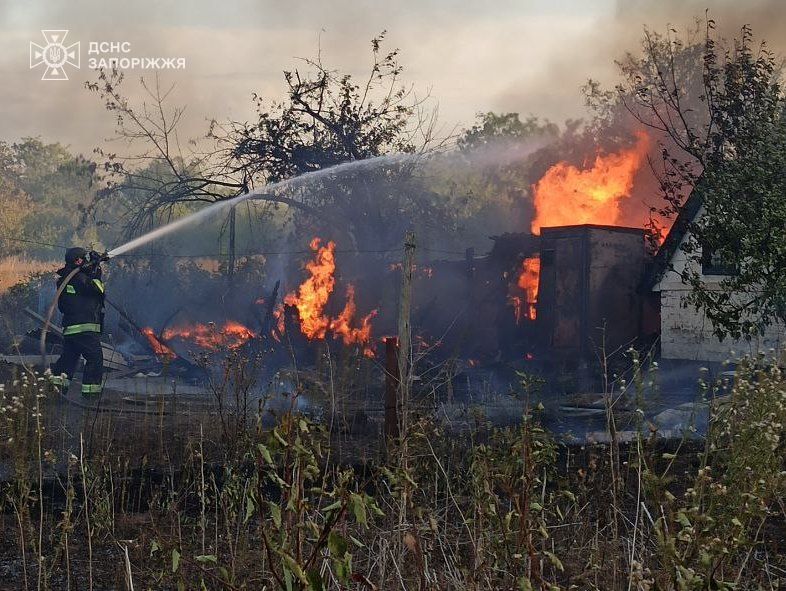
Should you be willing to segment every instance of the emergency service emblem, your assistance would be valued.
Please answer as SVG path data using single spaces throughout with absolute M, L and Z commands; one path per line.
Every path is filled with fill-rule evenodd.
M 65 69 L 68 66 L 80 69 L 80 42 L 76 42 L 69 45 L 64 44 L 69 30 L 41 30 L 45 42 L 43 46 L 31 41 L 30 46 L 30 69 L 45 66 L 41 80 L 69 80 Z

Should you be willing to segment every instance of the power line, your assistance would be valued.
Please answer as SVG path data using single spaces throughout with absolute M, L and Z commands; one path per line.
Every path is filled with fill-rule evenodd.
M 24 243 L 33 244 L 41 246 L 45 246 L 55 248 L 69 249 L 69 246 L 64 246 L 64 245 L 49 243 L 22 238 L 15 238 L 4 236 L 0 236 L 0 240 L 10 241 Z
M 421 250 L 429 252 L 444 254 L 465 255 L 467 251 L 456 251 L 436 249 L 427 247 L 419 247 Z

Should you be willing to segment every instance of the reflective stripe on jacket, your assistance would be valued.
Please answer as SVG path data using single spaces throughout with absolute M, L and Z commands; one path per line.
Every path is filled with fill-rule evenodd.
M 58 299 L 58 307 L 63 316 L 62 323 L 64 336 L 78 334 L 84 332 L 101 332 L 102 328 L 104 312 L 104 286 L 99 278 L 93 277 L 83 270 L 79 270 L 70 280 Z M 67 267 L 57 271 L 59 288 L 66 276 L 71 272 L 72 268 Z

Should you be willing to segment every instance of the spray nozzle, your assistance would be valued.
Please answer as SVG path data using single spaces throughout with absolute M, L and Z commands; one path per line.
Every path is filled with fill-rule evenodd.
M 106 252 L 102 253 L 92 250 L 87 253 L 86 258 L 85 267 L 94 267 L 98 266 L 101 262 L 108 261 L 109 257 Z

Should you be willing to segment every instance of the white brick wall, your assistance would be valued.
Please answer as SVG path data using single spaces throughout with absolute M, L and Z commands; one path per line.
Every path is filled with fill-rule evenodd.
M 661 292 L 661 356 L 665 359 L 678 359 L 720 362 L 745 355 L 774 350 L 781 351 L 786 335 L 786 328 L 782 325 L 769 326 L 763 335 L 749 341 L 719 340 L 713 334 L 712 325 L 703 312 L 699 312 L 692 306 L 687 306 L 684 301 L 690 289 L 680 280 L 680 274 L 690 262 L 683 251 L 679 247 L 672 258 L 671 265 L 673 270 L 666 272 L 654 289 Z M 708 286 L 717 285 L 722 276 L 705 276 L 704 280 Z
M 685 306 L 683 301 L 689 290 L 684 285 L 679 288 L 661 289 L 661 356 L 665 359 L 680 359 L 721 362 L 742 355 L 768 351 L 772 349 L 780 352 L 786 333 L 782 325 L 770 326 L 763 335 L 750 341 L 734 341 L 727 338 L 720 342 L 713 334 L 711 323 L 702 312 L 697 312 L 693 306 Z

